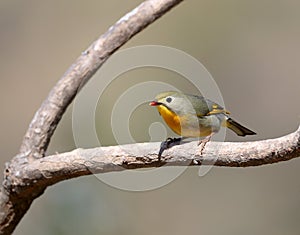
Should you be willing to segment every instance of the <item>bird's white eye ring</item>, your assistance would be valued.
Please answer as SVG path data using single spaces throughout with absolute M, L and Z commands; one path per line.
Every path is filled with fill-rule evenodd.
M 166 100 L 166 102 L 170 103 L 172 100 L 172 98 L 171 97 L 167 97 Z

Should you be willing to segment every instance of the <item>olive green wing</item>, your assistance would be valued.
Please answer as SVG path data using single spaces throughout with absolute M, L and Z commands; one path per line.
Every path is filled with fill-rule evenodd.
M 187 96 L 187 97 L 191 103 L 198 117 L 206 116 L 211 115 L 222 113 L 224 114 L 228 114 L 230 113 L 223 108 L 223 107 L 216 103 L 212 101 L 201 96 L 191 95 Z

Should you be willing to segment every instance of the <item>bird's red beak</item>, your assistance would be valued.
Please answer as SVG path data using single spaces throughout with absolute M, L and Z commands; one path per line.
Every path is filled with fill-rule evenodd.
M 155 101 L 153 101 L 148 104 L 151 106 L 155 106 L 159 105 L 159 103 Z

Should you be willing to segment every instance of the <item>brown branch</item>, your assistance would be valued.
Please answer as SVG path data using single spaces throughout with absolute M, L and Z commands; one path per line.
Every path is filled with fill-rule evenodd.
M 158 161 L 157 153 L 159 148 L 160 143 L 146 143 L 96 148 L 92 149 L 77 149 L 71 152 L 53 155 L 37 159 L 29 164 L 18 165 L 13 168 L 7 174 L 7 180 L 4 184 L 10 193 L 10 202 L 22 200 L 22 204 L 9 204 L 16 209 L 26 210 L 30 205 L 32 200 L 43 192 L 45 188 L 58 182 L 68 179 L 84 175 L 88 175 L 94 173 L 101 173 L 151 167 L 179 166 L 196 165 L 200 164 L 232 167 L 244 167 L 255 166 L 274 163 L 300 157 L 300 126 L 298 130 L 291 134 L 279 138 L 252 142 L 238 142 L 234 143 L 226 142 L 209 142 L 206 146 L 202 156 L 195 155 L 199 149 L 197 142 L 192 142 L 177 146 L 165 151 L 162 160 Z
M 249 142 L 210 142 L 206 145 L 202 155 L 199 155 L 199 147 L 197 141 L 186 143 L 179 146 L 175 146 L 165 151 L 161 161 L 158 161 L 157 153 L 159 149 L 160 143 L 142 143 L 87 149 L 78 149 L 68 152 L 45 157 L 25 166 L 20 170 L 21 180 L 26 179 L 23 184 L 29 183 L 35 188 L 34 182 L 41 181 L 44 186 L 48 186 L 56 182 L 67 179 L 76 177 L 80 175 L 88 175 L 94 173 L 102 173 L 150 167 L 173 166 L 204 165 L 210 165 L 232 167 L 246 167 L 264 165 L 289 160 L 295 158 L 300 157 L 300 125 L 297 131 L 288 135 L 274 139 Z
M 181 166 L 196 165 L 211 165 L 231 167 L 248 167 L 274 163 L 300 157 L 300 126 L 297 131 L 288 135 L 279 138 L 252 142 L 209 142 L 206 146 L 202 156 L 195 154 L 199 152 L 199 147 L 196 141 L 172 147 L 171 149 L 165 151 L 161 161 L 158 161 L 157 153 L 159 148 L 160 143 L 143 143 L 87 149 L 77 149 L 70 152 L 44 157 L 36 160 L 29 164 L 15 168 L 15 172 L 9 172 L 16 177 L 15 181 L 10 186 L 11 192 L 17 192 L 19 197 L 26 198 L 34 192 L 38 192 L 48 186 L 64 180 L 84 175 L 89 175 L 93 173 L 102 173 L 150 167 Z
M 25 184 L 26 178 L 22 179 L 19 176 L 22 168 L 31 164 L 37 159 L 44 157 L 46 151 L 50 140 L 63 114 L 80 89 L 115 51 L 135 35 L 182 1 L 183 0 L 147 0 L 123 17 L 109 29 L 106 33 L 101 36 L 86 49 L 71 66 L 53 88 L 50 92 L 47 98 L 36 113 L 28 128 L 20 148 L 20 153 L 16 156 L 6 165 L 4 175 L 3 187 L 0 188 L 0 234 L 11 234 L 32 203 L 34 199 L 43 193 L 45 185 L 37 185 L 33 188 Z M 17 185 L 21 187 L 14 187 Z
M 58 182 L 75 177 L 97 173 L 102 173 L 151 167 L 179 166 L 198 165 L 211 165 L 233 167 L 248 167 L 274 163 L 300 157 L 300 126 L 297 131 L 288 135 L 279 138 L 250 142 L 210 142 L 206 144 L 203 155 L 199 156 L 199 147 L 197 141 L 183 144 L 179 146 L 175 146 L 165 151 L 161 161 L 158 161 L 157 153 L 159 149 L 160 143 L 143 143 L 87 149 L 77 149 L 70 152 L 48 156 L 34 160 L 30 164 L 18 165 L 9 172 L 7 176 L 10 180 L 5 183 L 6 189 L 9 189 L 12 202 L 22 200 L 22 209 L 27 209 L 31 203 L 32 199 L 38 196 L 43 192 L 45 188 Z

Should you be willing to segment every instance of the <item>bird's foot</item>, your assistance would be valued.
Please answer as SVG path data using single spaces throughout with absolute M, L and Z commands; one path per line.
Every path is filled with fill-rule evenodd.
M 158 155 L 158 159 L 159 161 L 161 160 L 161 156 L 164 150 L 168 149 L 176 145 L 180 145 L 180 144 L 182 140 L 182 138 L 167 138 L 166 140 L 161 143 L 160 148 Z
M 199 141 L 198 146 L 200 146 L 200 149 L 199 154 L 202 155 L 206 145 L 211 139 L 211 137 L 212 137 L 214 133 L 210 134 L 209 136 L 207 136 L 203 139 Z
M 198 150 L 197 151 L 196 155 L 202 156 L 204 150 L 207 143 L 211 140 L 212 134 L 208 136 L 198 142 L 198 146 L 200 146 Z M 193 163 L 196 165 L 200 165 L 201 163 L 200 156 L 199 158 L 195 157 L 194 156 Z

